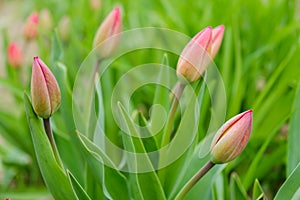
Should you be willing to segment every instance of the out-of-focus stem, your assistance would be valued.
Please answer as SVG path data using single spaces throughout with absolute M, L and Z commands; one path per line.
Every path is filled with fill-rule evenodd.
M 180 191 L 175 198 L 175 200 L 182 200 L 184 197 L 192 188 L 209 170 L 216 164 L 214 162 L 208 161 L 192 178 L 188 181 Z
M 171 138 L 171 134 L 174 123 L 175 115 L 178 107 L 179 101 L 181 97 L 185 87 L 185 85 L 179 82 L 178 82 L 175 87 L 178 87 L 173 90 L 177 93 L 175 94 L 174 95 L 173 100 L 168 118 L 166 124 L 165 129 L 163 135 L 161 146 L 162 147 L 168 144 Z
M 54 141 L 53 133 L 51 127 L 50 120 L 48 117 L 47 119 L 43 119 L 44 128 L 51 145 L 55 158 L 57 162 L 60 166 L 62 169 L 63 167 L 63 165 L 59 155 L 58 150 L 56 146 L 55 139 Z

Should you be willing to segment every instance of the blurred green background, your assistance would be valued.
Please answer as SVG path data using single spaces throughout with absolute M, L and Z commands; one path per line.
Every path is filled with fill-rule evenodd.
M 97 29 L 105 16 L 116 6 L 120 6 L 122 11 L 123 30 L 144 27 L 159 27 L 171 29 L 185 34 L 191 37 L 205 27 L 224 24 L 226 28 L 223 43 L 215 62 L 221 73 L 225 86 L 227 98 L 227 119 L 247 109 L 253 109 L 254 117 L 253 133 L 248 146 L 240 157 L 226 166 L 222 173 L 228 178 L 234 170 L 238 175 L 244 188 L 249 192 L 256 177 L 270 198 L 274 197 L 278 189 L 300 160 L 298 144 L 300 143 L 299 112 L 300 101 L 296 94 L 299 82 L 300 68 L 299 30 L 300 26 L 300 1 L 292 0 L 234 0 L 230 1 L 220 0 L 205 1 L 193 0 L 175 0 L 171 1 L 163 0 L 125 0 L 121 1 L 95 0 L 60 1 L 56 0 L 41 1 L 27 0 L 0 0 L 0 70 L 0 199 L 8 196 L 14 199 L 32 199 L 51 198 L 44 185 L 38 170 L 23 106 L 23 90 L 29 91 L 30 74 L 32 56 L 39 55 L 46 63 L 51 63 L 53 34 L 55 30 L 62 43 L 63 55 L 60 59 L 68 68 L 69 81 L 72 86 L 81 63 L 91 50 L 93 38 Z M 40 18 L 40 33 L 37 39 L 33 41 L 25 41 L 22 30 L 26 19 L 32 11 L 38 11 Z M 24 63 L 17 73 L 8 65 L 6 57 L 7 45 L 11 42 L 16 42 L 22 47 L 24 56 Z M 125 70 L 140 63 L 156 62 L 161 60 L 162 54 L 152 53 L 150 57 L 146 52 L 135 56 L 127 55 L 128 61 L 118 65 L 120 74 Z M 149 98 L 143 94 L 134 98 L 139 102 L 144 101 L 146 107 L 152 103 L 148 99 L 152 99 L 150 91 Z M 206 129 L 205 125 L 210 115 L 209 105 L 201 111 L 208 117 L 201 119 L 202 128 Z M 170 65 L 176 68 L 177 56 L 170 56 Z

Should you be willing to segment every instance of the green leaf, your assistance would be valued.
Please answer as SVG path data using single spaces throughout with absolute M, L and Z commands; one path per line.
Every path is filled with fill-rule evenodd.
M 224 185 L 225 181 L 224 180 L 224 175 L 223 177 L 222 173 L 218 173 L 216 176 L 214 181 L 213 182 L 212 187 L 212 191 L 213 199 L 216 200 L 220 200 L 224 199 L 224 198 L 226 195 Z
M 94 137 L 93 140 L 96 145 L 103 149 L 105 149 L 105 136 L 104 132 L 105 128 L 105 112 L 103 100 L 103 93 L 101 88 L 101 84 L 98 73 L 97 75 L 96 73 L 95 83 L 96 91 L 98 102 L 98 116 L 95 123 Z
M 24 103 L 25 105 L 27 118 L 30 129 L 36 155 L 39 167 L 44 180 L 49 190 L 55 199 L 70 199 L 75 198 L 74 196 L 66 175 L 61 168 L 57 163 L 53 153 L 51 147 L 50 143 L 43 128 L 41 121 L 36 115 L 33 110 L 29 97 L 25 93 L 24 98 Z
M 63 159 L 66 166 L 76 177 L 78 181 L 82 184 L 84 179 L 83 175 L 84 167 L 85 163 L 83 162 L 83 158 L 77 146 L 80 145 L 78 138 L 75 133 L 76 127 L 75 129 L 75 124 L 73 119 L 72 106 L 72 91 L 68 80 L 67 73 L 67 67 L 62 63 L 56 62 L 53 69 L 54 74 L 60 87 L 62 102 L 61 100 L 61 105 L 59 110 L 60 114 L 59 116 L 55 115 L 54 119 L 61 117 L 56 122 L 62 122 L 54 124 L 58 126 L 53 128 L 57 134 L 57 129 L 61 130 L 64 126 L 63 132 L 68 136 L 67 139 L 61 137 L 57 137 L 57 145 L 60 151 L 62 159 Z M 69 156 L 71 153 L 72 157 Z M 73 161 L 76 160 L 76 162 Z
M 54 199 L 44 186 L 43 187 L 39 187 L 35 186 L 35 187 L 26 186 L 26 188 L 20 189 L 12 189 L 8 191 L 4 192 L 1 191 L 0 195 L 0 199 L 3 200 L 7 198 L 11 199 L 12 200 L 39 200 Z
M 0 120 L 1 134 L 6 140 L 15 145 L 19 148 L 30 154 L 33 154 L 34 152 L 31 140 L 30 138 L 30 134 L 28 128 L 23 126 L 27 126 L 25 117 L 20 118 L 16 116 L 15 116 L 11 113 L 0 110 Z M 18 126 L 14 125 L 16 121 L 20 121 Z M 13 133 L 15 134 L 10 134 Z
M 73 175 L 68 169 L 67 172 L 67 173 L 70 184 L 74 193 L 74 196 L 75 194 L 77 200 L 91 200 L 91 199 L 81 186 Z
M 141 139 L 145 148 L 146 152 L 151 152 L 156 151 L 158 147 L 156 139 L 152 134 L 150 129 L 151 129 L 148 122 L 147 121 L 142 112 L 138 112 L 137 115 L 137 119 L 140 126 L 138 130 L 142 134 L 142 138 Z
M 296 194 L 299 195 L 298 192 L 298 191 L 300 187 L 300 164 L 299 162 L 296 168 L 295 168 L 287 179 L 280 188 L 277 193 L 274 199 L 275 200 L 281 200 L 292 199 Z
M 1 77 L 0 78 L 0 85 L 6 89 L 10 92 L 18 99 L 23 99 L 23 94 L 22 87 L 21 87 L 15 83 L 10 79 L 5 78 Z
M 129 199 L 129 192 L 126 177 L 117 170 L 117 168 L 107 155 L 98 147 L 93 143 L 85 136 L 79 133 L 78 132 L 78 136 L 82 144 L 81 146 L 91 172 L 96 179 L 98 183 L 102 185 L 105 195 L 113 199 L 125 199 L 123 200 Z
M 235 69 L 233 72 L 234 74 L 232 82 L 236 83 L 240 83 L 238 84 L 233 84 L 232 87 L 230 103 L 230 107 L 228 109 L 229 116 L 232 116 L 239 112 L 242 103 L 242 99 L 244 94 L 244 87 L 245 82 L 243 81 L 242 80 L 243 70 L 244 70 L 243 66 L 242 47 L 242 43 L 240 34 L 240 30 L 238 26 L 238 19 L 236 16 L 234 19 L 233 33 L 234 45 L 235 49 L 234 47 L 235 53 L 234 51 L 235 61 Z
M 123 123 L 125 123 L 127 129 L 127 133 L 123 133 L 123 140 L 125 149 L 129 152 L 132 152 L 126 157 L 128 158 L 127 163 L 130 171 L 132 172 L 136 171 L 137 173 L 132 174 L 137 182 L 138 188 L 140 189 L 141 195 L 143 199 L 155 199 L 159 200 L 162 199 L 166 199 L 164 192 L 157 175 L 148 156 L 146 151 L 140 138 L 138 137 L 140 135 L 136 129 L 134 124 L 132 120 L 127 113 L 124 107 L 119 102 L 118 105 L 123 119 Z M 141 157 L 136 157 L 138 156 L 134 153 L 140 153 Z M 141 169 L 142 170 L 148 171 L 144 173 L 140 173 Z M 130 135 L 138 136 L 137 137 L 131 137 Z M 141 158 L 138 160 L 136 159 Z
M 166 119 L 167 115 L 165 111 L 169 106 L 170 102 L 169 97 L 169 93 L 167 89 L 159 84 L 157 84 L 153 101 L 153 104 L 151 108 L 150 125 L 151 123 L 151 133 L 154 135 L 160 136 L 162 135 L 158 133 L 163 130 L 164 123 Z M 169 85 L 170 83 L 170 72 L 166 70 L 160 70 L 160 72 L 157 79 L 158 83 L 164 83 L 165 85 Z M 169 61 L 167 56 L 165 53 L 164 58 L 162 63 L 164 67 L 169 67 Z
M 237 174 L 236 173 L 232 173 L 230 183 L 230 199 L 233 200 L 247 200 L 249 199 L 247 195 L 246 191 L 243 186 Z
M 290 122 L 288 138 L 288 143 L 287 162 L 287 176 L 290 175 L 300 161 L 299 140 L 300 142 L 300 123 L 299 125 L 300 117 L 300 82 L 299 82 L 296 94 L 295 95 L 294 102 L 292 110 L 292 112 L 295 111 L 292 116 Z
M 277 124 L 269 134 L 265 141 L 256 154 L 255 157 L 248 168 L 247 172 L 246 173 L 242 178 L 243 181 L 242 181 L 245 188 L 249 188 L 252 184 L 256 176 L 257 170 L 259 168 L 261 160 L 262 160 L 264 156 L 264 152 L 265 152 L 268 146 L 279 129 L 282 125 L 289 117 L 290 116 L 285 116 L 281 121 L 281 123 Z
M 63 55 L 63 51 L 62 46 L 59 40 L 58 35 L 56 30 L 53 34 L 52 39 L 52 46 L 51 57 L 52 65 L 56 62 L 60 60 L 61 59 Z
M 252 199 L 255 200 L 263 200 L 261 199 L 265 200 L 266 198 L 263 190 L 258 180 L 256 179 L 254 183 L 253 190 Z
M 196 143 L 198 141 L 197 136 L 198 124 L 200 107 L 202 103 L 204 91 L 205 91 L 205 84 L 199 85 L 200 93 L 198 97 L 193 94 L 186 92 L 186 96 L 190 97 L 188 101 L 188 104 L 181 119 L 179 126 L 174 137 L 169 145 L 166 158 L 174 158 L 168 162 L 174 161 L 170 165 L 160 171 L 159 175 L 165 176 L 165 182 L 164 186 L 167 194 L 171 194 L 171 197 L 177 190 L 180 182 L 188 169 L 189 164 L 191 160 Z M 166 175 L 162 174 L 166 172 Z M 172 156 L 177 156 L 177 158 Z

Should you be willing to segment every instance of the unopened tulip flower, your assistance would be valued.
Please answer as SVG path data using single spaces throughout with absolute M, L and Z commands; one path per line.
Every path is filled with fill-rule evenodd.
M 12 67 L 19 68 L 23 63 L 23 55 L 20 47 L 15 43 L 10 43 L 8 47 L 8 51 L 7 54 L 8 58 L 8 62 Z
M 112 54 L 117 48 L 120 41 L 121 34 L 120 33 L 122 29 L 122 23 L 120 13 L 120 8 L 116 7 L 106 18 L 101 25 L 98 30 L 94 39 L 93 46 L 95 48 L 97 48 L 98 56 L 99 54 L 99 59 L 105 58 L 111 56 Z
M 246 146 L 248 142 L 252 129 L 252 110 L 248 110 L 232 118 L 223 125 L 218 131 L 215 136 L 211 145 L 211 161 L 216 164 L 226 163 L 232 160 L 238 156 L 243 150 Z
M 90 6 L 93 11 L 97 11 L 101 8 L 102 2 L 102 0 L 90 0 Z
M 37 37 L 39 32 L 38 31 L 39 20 L 39 16 L 37 12 L 33 12 L 27 19 L 24 27 L 24 35 L 26 39 L 33 39 Z
M 211 55 L 212 59 L 214 59 L 219 50 L 220 47 L 223 39 L 224 33 L 224 29 L 225 29 L 224 25 L 220 25 L 216 27 L 212 30 L 212 40 Z
M 49 33 L 49 30 L 50 32 L 53 26 L 53 22 L 52 18 L 51 13 L 48 9 L 44 8 L 44 9 L 40 11 L 39 17 L 40 25 L 40 29 L 45 33 Z
M 62 41 L 67 41 L 69 37 L 70 33 L 70 17 L 66 15 L 64 16 L 63 16 L 59 22 L 57 30 L 58 30 L 58 32 L 59 36 Z
M 186 46 L 182 52 L 178 61 L 177 66 L 177 75 L 179 79 L 183 82 L 187 82 L 181 78 L 183 78 L 190 82 L 193 82 L 199 79 L 209 64 L 210 62 L 210 57 L 209 57 L 212 41 L 212 29 L 211 27 L 207 27 L 196 35 Z
M 59 87 L 57 82 L 54 76 L 43 61 L 39 57 L 34 57 L 34 60 L 32 68 L 31 87 L 31 95 L 33 107 L 37 115 L 45 119 L 49 118 L 59 107 L 61 102 L 61 96 Z

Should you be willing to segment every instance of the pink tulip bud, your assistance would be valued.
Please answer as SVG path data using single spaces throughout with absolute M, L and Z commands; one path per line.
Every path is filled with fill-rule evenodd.
M 37 57 L 34 57 L 33 68 L 32 66 L 31 89 L 31 95 L 33 107 L 37 115 L 45 119 L 49 118 L 59 107 L 61 102 L 61 96 L 59 87 L 57 82 L 54 76 L 43 61 Z
M 65 15 L 66 16 L 63 16 L 59 22 L 59 23 L 57 28 L 60 39 L 65 42 L 68 41 L 70 34 L 70 20 L 69 16 Z
M 97 11 L 101 8 L 102 2 L 102 0 L 90 0 L 90 6 L 93 11 Z
M 199 79 L 209 64 L 210 62 L 210 57 L 209 55 L 211 47 L 212 39 L 212 29 L 211 27 L 207 27 L 196 35 L 186 46 L 182 52 L 178 61 L 177 66 L 177 74 L 178 78 L 184 82 L 186 82 L 181 78 L 184 78 L 190 82 L 193 82 Z
M 23 55 L 21 50 L 19 46 L 15 43 L 11 43 L 10 45 L 9 43 L 7 55 L 8 55 L 8 62 L 12 67 L 19 68 L 23 63 Z
M 93 46 L 95 48 L 97 48 L 98 56 L 99 54 L 99 59 L 105 58 L 111 56 L 112 54 L 117 48 L 120 41 L 120 37 L 121 37 L 120 33 L 122 29 L 122 23 L 120 13 L 120 8 L 116 7 L 106 18 L 101 25 L 98 30 L 94 39 Z M 105 40 L 110 39 L 107 41 Z
M 29 39 L 33 39 L 37 37 L 38 35 L 38 29 L 39 21 L 39 17 L 37 12 L 33 12 L 27 19 L 24 27 L 24 34 L 25 38 L 31 40 Z
M 225 28 L 224 25 L 220 25 L 218 26 L 212 30 L 212 40 L 211 55 L 212 59 L 214 59 L 219 50 L 220 47 L 223 39 L 224 31 Z
M 53 22 L 51 13 L 48 9 L 44 8 L 44 9 L 40 11 L 39 18 L 37 21 L 40 21 L 40 29 L 43 33 L 47 34 L 51 31 L 53 26 Z
M 248 142 L 252 129 L 252 109 L 242 113 L 232 118 L 228 121 L 219 129 L 214 138 L 212 142 L 210 150 L 212 158 L 212 162 L 218 164 L 222 163 L 226 163 L 232 160 L 238 156 L 243 150 L 246 146 Z

